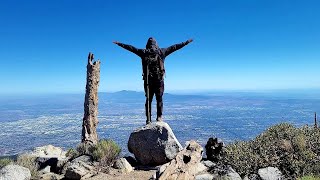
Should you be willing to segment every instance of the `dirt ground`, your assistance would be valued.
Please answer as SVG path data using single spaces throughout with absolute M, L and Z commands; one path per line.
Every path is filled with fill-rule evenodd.
M 156 170 L 135 170 L 129 173 L 121 173 L 119 170 L 113 169 L 112 168 L 108 174 L 103 173 L 99 173 L 99 174 L 91 178 L 88 179 L 93 180 L 130 180 L 149 180 L 156 172 Z

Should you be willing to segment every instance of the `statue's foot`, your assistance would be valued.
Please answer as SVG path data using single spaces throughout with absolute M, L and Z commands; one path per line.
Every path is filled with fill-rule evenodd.
M 158 116 L 156 120 L 158 122 L 162 122 L 163 121 L 163 117 L 162 116 Z
M 151 124 L 151 121 L 148 121 L 147 119 L 146 124 L 146 125 Z

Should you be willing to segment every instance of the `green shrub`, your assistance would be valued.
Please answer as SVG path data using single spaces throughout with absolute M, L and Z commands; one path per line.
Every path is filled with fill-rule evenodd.
M 0 159 L 0 169 L 8 165 L 13 163 L 13 161 L 9 158 L 2 158 L 4 159 Z
M 257 173 L 258 169 L 270 166 L 278 167 L 283 174 L 287 177 L 293 178 L 295 179 L 307 175 L 320 175 L 320 161 L 318 157 L 320 156 L 320 129 L 317 129 L 309 127 L 296 128 L 288 123 L 283 123 L 271 127 L 253 140 L 244 142 L 237 142 L 227 145 L 223 153 L 223 163 L 229 164 L 242 176 L 254 173 Z
M 79 156 L 79 152 L 76 150 L 72 148 L 71 148 L 67 151 L 66 156 L 67 157 L 68 157 L 72 159 L 73 159 Z
M 99 166 L 98 169 L 102 170 L 107 172 L 109 167 L 119 155 L 121 150 L 121 149 L 113 140 L 103 139 L 98 142 L 98 143 L 94 145 L 89 143 L 82 143 L 77 146 L 76 150 L 72 149 L 69 149 L 66 155 L 67 156 L 73 158 L 83 155 L 88 155 L 92 156 L 94 160 L 99 162 Z
M 38 170 L 39 168 L 38 164 L 36 162 L 36 157 L 25 154 L 21 154 L 23 155 L 19 155 L 17 158 L 16 164 L 18 165 L 29 169 L 31 174 L 32 178 L 36 178 L 39 174 Z
M 94 160 L 99 161 L 102 166 L 110 166 L 119 155 L 121 148 L 112 140 L 100 140 L 96 146 L 94 146 L 92 155 L 93 155 Z
M 309 176 L 305 176 L 301 178 L 298 179 L 301 180 L 320 180 L 320 177 Z
M 78 153 L 79 156 L 84 155 L 92 155 L 93 149 L 93 145 L 89 143 L 80 143 L 77 147 L 76 149 Z

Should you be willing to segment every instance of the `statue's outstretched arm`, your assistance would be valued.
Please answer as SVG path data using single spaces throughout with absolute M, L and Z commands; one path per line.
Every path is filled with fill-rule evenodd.
M 121 47 L 131 52 L 132 52 L 141 57 L 141 55 L 142 57 L 144 53 L 144 49 L 139 49 L 131 45 L 125 44 L 115 41 L 112 43 L 116 44 Z
M 163 52 L 165 56 L 167 56 L 174 52 L 175 51 L 180 49 L 193 41 L 193 39 L 190 39 L 186 41 L 181 43 L 175 44 L 167 48 L 162 48 L 162 52 Z

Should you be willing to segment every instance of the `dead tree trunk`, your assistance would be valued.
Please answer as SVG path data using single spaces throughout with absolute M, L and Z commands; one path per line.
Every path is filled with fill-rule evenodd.
M 100 78 L 100 61 L 93 62 L 94 56 L 93 54 L 89 53 L 88 57 L 87 72 L 86 87 L 86 91 L 84 105 L 84 114 L 82 128 L 82 143 L 96 144 L 98 140 L 97 132 L 96 129 L 98 122 L 98 90 Z

